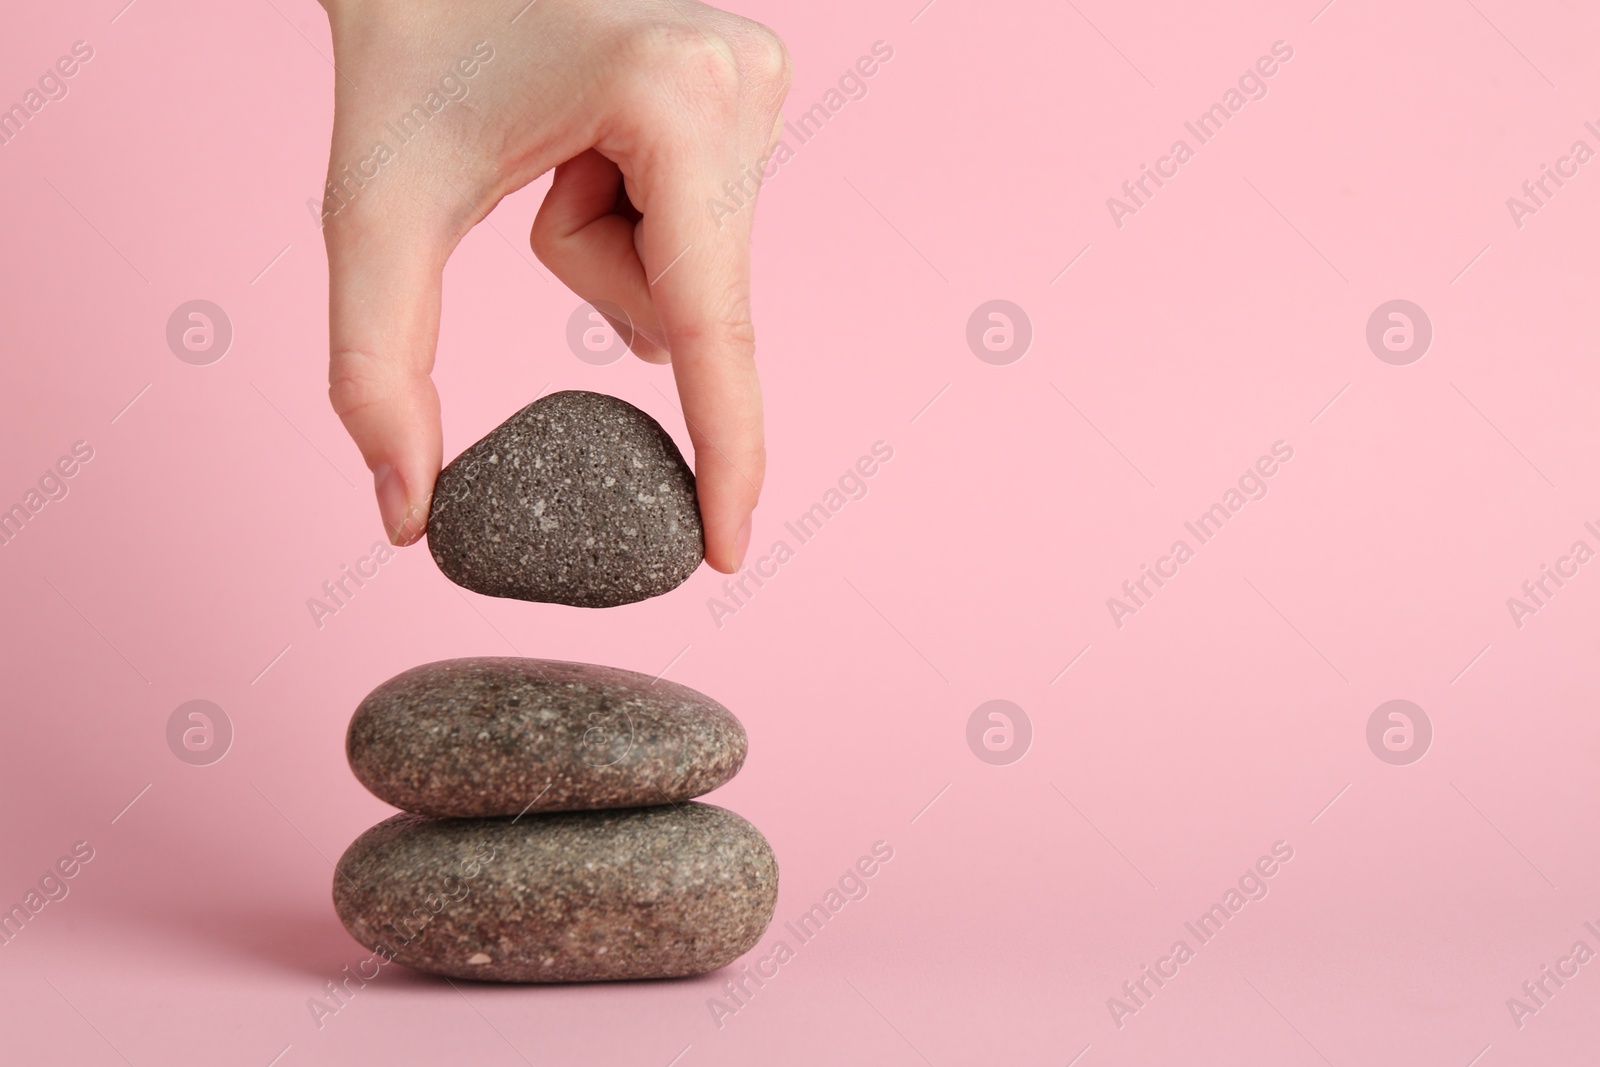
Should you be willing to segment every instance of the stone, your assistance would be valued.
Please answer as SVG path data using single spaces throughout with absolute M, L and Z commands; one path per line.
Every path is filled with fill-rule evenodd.
M 353 773 L 374 795 L 403 810 L 437 816 L 500 816 L 533 812 L 632 807 L 680 802 L 713 790 L 736 775 L 747 754 L 747 737 L 738 719 L 718 702 L 686 686 L 621 669 L 586 664 L 505 657 L 482 657 L 440 661 L 412 668 L 378 686 L 359 705 L 347 730 L 346 751 Z
M 444 574 L 459 585 L 486 595 L 586 607 L 606 607 L 632 603 L 668 592 L 686 580 L 703 560 L 704 544 L 693 474 L 668 433 L 648 414 L 618 398 L 586 391 L 563 391 L 535 400 L 457 457 L 437 477 L 427 528 L 429 551 Z
M 724 966 L 754 947 L 773 917 L 779 874 L 771 847 L 755 828 L 733 812 L 692 801 L 684 805 L 605 811 L 540 814 L 498 819 L 440 819 L 411 814 L 396 815 L 363 833 L 337 863 L 332 894 L 337 913 L 351 935 L 368 948 L 413 969 L 448 977 L 513 982 L 565 982 L 676 977 L 706 973 Z

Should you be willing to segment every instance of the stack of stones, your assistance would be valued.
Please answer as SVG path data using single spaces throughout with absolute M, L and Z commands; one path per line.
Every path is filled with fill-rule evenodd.
M 334 907 L 352 936 L 376 952 L 421 971 L 453 977 L 523 982 L 558 982 L 686 976 L 719 969 L 753 947 L 772 919 L 779 880 L 775 857 L 761 833 L 733 812 L 692 800 L 732 779 L 744 762 L 748 744 L 741 723 L 721 704 L 682 685 L 611 667 L 523 658 L 482 657 L 436 662 L 405 671 L 368 694 L 350 722 L 346 751 L 355 776 L 375 795 L 403 811 L 360 835 L 339 860 L 334 881 Z M 591 393 L 558 393 L 530 405 L 452 462 L 438 478 L 429 528 L 429 547 L 443 572 L 461 585 L 487 594 L 583 606 L 621 605 L 668 591 L 693 572 L 704 550 L 692 475 L 670 438 L 648 415 L 619 400 Z

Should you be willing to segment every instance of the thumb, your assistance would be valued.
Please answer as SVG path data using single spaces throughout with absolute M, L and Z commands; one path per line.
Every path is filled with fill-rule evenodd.
M 407 546 L 422 537 L 434 482 L 441 465 L 442 441 L 439 399 L 430 377 L 439 327 L 442 269 L 449 252 L 444 241 L 428 236 L 429 228 L 361 209 L 362 205 L 352 204 L 353 212 L 342 211 L 327 220 L 324 233 L 329 259 L 330 401 L 372 472 L 379 510 L 390 542 Z

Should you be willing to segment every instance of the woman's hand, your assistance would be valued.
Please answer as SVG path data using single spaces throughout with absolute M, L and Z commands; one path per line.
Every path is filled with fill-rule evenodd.
M 519 10 L 520 0 L 326 0 L 337 64 L 335 118 L 323 220 L 330 265 L 330 399 L 374 474 L 379 508 L 391 541 L 407 545 L 421 536 L 442 455 L 439 401 L 430 376 L 437 339 L 442 268 L 460 238 L 505 196 L 555 167 L 554 181 L 533 225 L 531 247 L 550 271 L 589 303 L 617 305 L 630 318 L 632 350 L 647 362 L 671 361 L 694 450 L 707 560 L 728 573 L 742 562 L 764 473 L 765 454 L 749 295 L 750 199 L 733 215 L 708 209 L 772 151 L 788 84 L 788 59 L 780 41 L 763 26 L 690 0 L 535 0 Z

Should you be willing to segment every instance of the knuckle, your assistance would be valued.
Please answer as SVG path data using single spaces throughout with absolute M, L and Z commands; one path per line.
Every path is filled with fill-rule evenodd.
M 754 325 L 747 314 L 739 317 L 724 321 L 721 325 L 725 343 L 742 355 L 753 356 L 756 346 L 756 337 Z
M 726 313 L 683 324 L 676 332 L 676 341 L 698 347 L 714 348 L 725 355 L 744 360 L 753 358 L 756 347 L 755 328 L 747 312 L 740 306 L 733 306 Z
M 651 80 L 665 79 L 688 99 L 722 101 L 737 97 L 740 85 L 738 57 L 722 37 L 681 21 L 655 21 L 634 25 L 629 31 L 626 46 L 630 62 L 634 69 L 644 71 Z
M 764 25 L 752 22 L 751 31 L 741 50 L 741 67 L 747 82 L 764 94 L 774 96 L 780 101 L 786 96 L 791 83 L 792 65 L 788 50 L 779 36 Z
M 647 72 L 648 89 L 658 95 L 663 79 L 683 98 L 699 104 L 726 105 L 742 101 L 773 108 L 780 105 L 790 86 L 792 66 L 789 54 L 781 38 L 764 25 L 741 19 L 725 34 L 677 20 L 652 21 L 629 26 L 623 50 L 632 69 Z
M 330 359 L 329 382 L 329 399 L 336 414 L 344 421 L 382 401 L 387 391 L 383 378 L 379 371 L 379 361 L 369 353 L 354 349 L 334 351 Z

